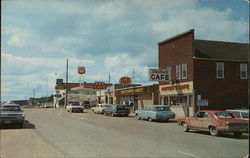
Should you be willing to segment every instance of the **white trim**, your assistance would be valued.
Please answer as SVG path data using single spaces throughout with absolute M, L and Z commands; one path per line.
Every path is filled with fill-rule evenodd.
M 241 62 L 249 62 L 247 60 L 243 60 L 231 59 L 214 59 L 204 58 L 200 58 L 193 56 L 193 59 L 202 60 L 215 61 L 228 61 Z
M 240 66 L 240 79 L 247 79 L 248 74 L 247 73 L 247 64 L 243 63 L 241 63 Z M 244 72 L 243 68 L 245 68 L 246 76 L 244 77 L 242 76 L 242 72 Z M 245 67 L 243 67 L 244 64 Z
M 225 78 L 224 77 L 224 63 L 222 62 L 216 62 L 216 78 L 221 79 Z M 222 64 L 221 67 L 222 65 L 222 71 L 221 69 L 222 73 L 222 76 L 219 76 L 219 72 L 218 74 L 219 70 L 219 64 Z
M 181 65 L 181 69 L 182 79 L 187 79 L 188 73 L 187 74 L 188 71 L 187 70 L 188 68 L 186 63 Z M 184 72 L 183 74 L 184 70 L 184 64 L 185 66 L 186 76 L 184 78 L 184 74 L 183 76 Z

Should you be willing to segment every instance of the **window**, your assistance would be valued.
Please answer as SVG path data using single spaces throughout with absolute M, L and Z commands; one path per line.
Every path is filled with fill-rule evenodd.
M 176 65 L 176 79 L 181 79 L 181 65 L 179 64 L 180 65 Z
M 224 78 L 224 63 L 220 62 L 219 62 L 217 63 L 216 64 L 216 77 L 219 78 Z
M 240 64 L 240 78 L 243 79 L 247 79 L 247 64 Z
M 187 78 L 187 64 L 182 64 L 182 79 L 183 79 Z

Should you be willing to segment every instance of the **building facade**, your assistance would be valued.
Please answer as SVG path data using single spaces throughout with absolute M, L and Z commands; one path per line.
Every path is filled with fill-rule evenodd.
M 194 37 L 194 29 L 183 33 L 158 43 L 159 63 L 159 69 L 171 68 L 171 80 L 168 82 L 159 82 L 160 102 L 161 104 L 170 105 L 176 107 L 188 107 L 192 108 L 194 112 L 200 109 L 215 109 L 219 110 L 233 108 L 238 108 L 244 106 L 248 106 L 248 76 L 247 72 L 248 68 L 247 61 L 247 55 L 249 47 L 248 44 L 217 41 L 197 40 Z
M 159 105 L 159 85 L 149 85 L 145 86 L 139 86 L 127 88 L 117 89 L 115 93 L 116 97 L 116 103 L 119 104 L 125 104 L 129 106 L 132 104 L 134 108 L 133 110 L 142 109 L 143 109 L 145 105 Z

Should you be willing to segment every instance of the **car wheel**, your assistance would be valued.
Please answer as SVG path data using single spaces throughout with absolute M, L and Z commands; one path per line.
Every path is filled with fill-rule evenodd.
M 240 137 L 241 136 L 243 132 L 234 132 L 234 136 L 236 137 Z
M 136 115 L 137 119 L 140 120 L 141 119 L 139 115 L 137 113 Z
M 184 132 L 188 132 L 189 130 L 189 129 L 188 125 L 184 122 L 181 124 Z
M 152 118 L 148 118 L 149 122 L 152 122 Z
M 211 135 L 214 136 L 218 136 L 219 134 L 219 132 L 216 127 L 212 126 L 209 128 L 209 130 Z

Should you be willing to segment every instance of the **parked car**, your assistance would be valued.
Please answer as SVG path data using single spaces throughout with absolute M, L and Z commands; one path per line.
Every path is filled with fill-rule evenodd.
M 113 105 L 108 105 L 106 109 L 104 111 L 104 115 L 115 116 L 128 116 L 130 112 L 128 107 L 125 105 L 119 104 L 115 104 Z
M 107 108 L 108 104 L 97 104 L 96 107 L 93 107 L 91 108 L 94 113 L 103 114 L 104 114 L 105 109 Z
M 47 108 L 53 108 L 53 104 L 51 103 L 47 103 L 42 107 Z
M 237 118 L 245 120 L 249 120 L 249 111 L 248 110 L 236 109 L 228 109 L 230 110 L 226 110 L 232 112 L 236 117 Z
M 243 132 L 249 131 L 248 130 L 248 122 L 247 120 L 237 119 L 231 112 L 227 111 L 223 111 L 201 110 L 203 111 L 198 111 L 194 117 L 183 117 L 178 119 L 178 124 L 183 127 L 184 132 L 188 132 L 190 129 L 201 130 L 208 130 L 212 136 L 217 136 L 221 133 L 226 133 L 231 132 L 236 136 L 241 136 Z
M 18 104 L 4 104 L 0 106 L 0 120 L 1 124 L 5 125 L 6 124 L 11 124 L 20 125 L 18 126 L 23 127 L 25 119 L 25 115 L 23 111 Z
M 71 102 L 73 103 L 68 103 L 70 104 L 66 106 L 67 111 L 70 112 L 83 112 L 84 111 L 84 107 L 82 105 L 81 106 L 79 102 Z
M 135 114 L 138 120 L 139 119 L 146 119 L 150 121 L 150 122 L 154 120 L 164 120 L 168 121 L 170 119 L 174 119 L 175 117 L 175 113 L 171 111 L 170 106 L 164 105 L 148 105 L 144 107 L 145 108 L 141 110 L 137 110 L 136 109 Z

